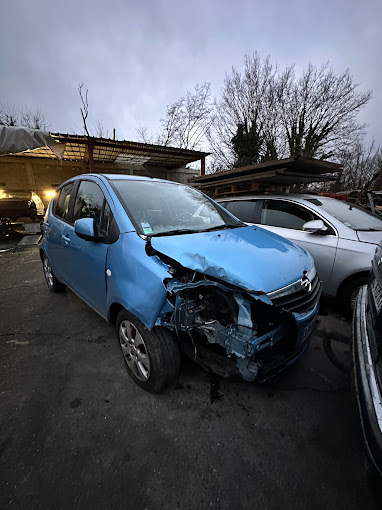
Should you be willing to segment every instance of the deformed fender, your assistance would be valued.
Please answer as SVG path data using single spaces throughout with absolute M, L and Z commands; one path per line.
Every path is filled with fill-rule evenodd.
M 148 256 L 145 250 L 146 242 L 134 232 L 121 234 L 119 242 L 109 246 L 107 258 L 107 267 L 113 267 L 113 273 L 107 277 L 107 302 L 109 311 L 112 304 L 116 302 L 120 304 L 142 321 L 149 330 L 154 326 L 160 312 L 165 304 L 168 293 L 162 281 L 171 277 L 168 266 L 156 256 Z

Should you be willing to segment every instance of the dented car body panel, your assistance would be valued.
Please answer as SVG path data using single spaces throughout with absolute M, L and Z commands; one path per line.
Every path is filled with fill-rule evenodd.
M 173 332 L 181 342 L 185 342 L 197 358 L 207 349 L 211 349 L 215 361 L 230 360 L 235 371 L 247 380 L 264 379 L 295 362 L 305 351 L 315 327 L 321 287 L 312 258 L 306 251 L 289 241 L 258 227 L 246 226 L 216 203 L 198 191 L 176 183 L 130 176 L 94 176 L 88 175 L 73 177 L 75 191 L 84 179 L 99 183 L 112 212 L 113 237 L 107 233 L 79 244 L 82 260 L 92 260 L 91 255 L 99 243 L 104 243 L 104 281 L 105 303 L 96 310 L 107 310 L 102 315 L 112 322 L 115 309 L 124 308 L 140 320 L 149 329 L 162 326 Z M 42 253 L 48 257 L 54 273 L 62 275 L 51 244 L 51 234 L 45 232 L 41 247 Z M 76 201 L 75 195 L 69 203 L 68 215 L 65 220 L 65 240 L 74 237 Z M 60 226 L 61 219 L 55 215 L 55 203 L 49 207 L 45 221 L 50 229 Z M 67 272 L 62 281 L 92 306 Z M 75 265 L 79 256 L 72 248 L 68 262 Z M 80 269 L 85 282 L 89 269 L 84 263 Z M 158 190 L 165 194 L 152 197 Z
M 298 247 L 291 242 L 262 228 L 250 226 L 246 226 L 238 229 L 198 233 L 185 236 L 177 236 L 153 238 L 151 242 L 153 249 L 176 260 L 183 266 L 198 272 L 227 281 L 251 292 L 256 291 L 270 292 L 288 285 L 296 280 L 296 274 L 302 274 L 302 270 L 310 270 L 313 264 L 312 260 L 305 250 Z M 281 260 L 286 270 L 281 272 L 279 265 Z

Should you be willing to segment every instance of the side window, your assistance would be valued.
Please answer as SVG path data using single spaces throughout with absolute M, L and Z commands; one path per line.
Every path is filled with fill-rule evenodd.
M 76 197 L 74 206 L 73 221 L 75 221 L 81 218 L 93 218 L 95 221 L 95 234 L 99 236 L 101 228 L 105 226 L 101 224 L 101 220 L 105 198 L 103 193 L 99 186 L 95 183 L 90 181 L 81 181 Z
M 59 217 L 69 222 L 69 209 L 70 199 L 73 191 L 74 183 L 69 183 L 61 188 L 56 203 L 54 207 L 54 214 Z
M 312 220 L 321 219 L 302 206 L 287 201 L 279 200 L 269 200 L 264 203 L 261 215 L 261 224 L 297 230 L 302 230 L 302 226 L 307 222 Z
M 238 200 L 236 201 L 232 201 L 228 203 L 224 204 L 224 205 L 228 211 L 244 222 L 251 223 L 256 223 L 255 212 L 255 208 L 256 202 L 252 200 Z

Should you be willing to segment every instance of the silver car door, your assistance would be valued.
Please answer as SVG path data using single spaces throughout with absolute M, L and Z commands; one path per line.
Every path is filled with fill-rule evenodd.
M 263 207 L 261 213 L 261 226 L 292 241 L 306 250 L 313 256 L 318 274 L 323 283 L 323 292 L 330 295 L 334 292 L 331 288 L 330 281 L 333 269 L 338 243 L 338 235 L 335 229 L 326 220 L 304 205 L 289 200 L 279 199 L 266 199 L 263 203 Z M 301 229 L 307 221 L 322 219 L 329 230 L 327 234 L 306 232 Z

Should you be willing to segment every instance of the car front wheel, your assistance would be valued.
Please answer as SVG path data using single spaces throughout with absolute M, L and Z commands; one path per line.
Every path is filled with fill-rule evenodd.
M 180 357 L 178 344 L 176 338 L 171 332 L 164 328 L 160 327 L 155 327 L 150 331 L 135 317 L 124 309 L 118 314 L 116 326 L 117 330 L 117 337 L 126 363 L 126 367 L 131 378 L 142 388 L 147 391 L 154 393 L 158 393 L 173 382 L 178 373 L 180 366 Z

